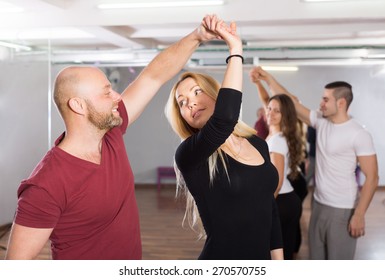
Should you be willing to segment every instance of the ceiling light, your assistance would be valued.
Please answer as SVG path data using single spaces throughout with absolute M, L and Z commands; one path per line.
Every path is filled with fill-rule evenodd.
M 272 66 L 264 66 L 260 65 L 259 57 L 253 57 L 253 66 L 258 66 L 259 64 L 264 70 L 269 71 L 282 71 L 293 72 L 298 71 L 298 67 L 296 66 L 278 66 L 280 65 Z
M 367 58 L 385 58 L 385 54 L 369 54 L 368 53 Z
M 119 3 L 105 3 L 99 4 L 98 3 L 97 8 L 102 9 L 115 9 L 136 8 L 146 8 L 169 7 L 183 7 L 200 6 L 204 6 L 223 5 L 225 1 L 223 0 L 208 0 L 206 1 L 172 1 L 150 2 L 141 2 Z
M 0 13 L 19 13 L 24 11 L 23 8 L 20 7 L 9 3 L 7 2 L 0 2 Z
M 94 38 L 95 36 L 91 34 L 80 29 L 69 27 L 59 27 L 57 28 L 39 28 L 27 29 L 19 33 L 18 37 L 25 40 L 34 39 L 75 39 Z
M 345 2 L 354 1 L 358 1 L 356 0 L 300 0 L 303 2 Z
M 24 50 L 29 51 L 33 49 L 31 47 L 17 44 L 11 43 L 0 41 L 0 46 L 11 48 L 18 50 Z
M 8 41 L 17 40 L 25 40 L 48 39 L 79 39 L 94 38 L 95 36 L 85 31 L 76 28 L 68 27 L 59 27 L 57 28 L 33 28 L 13 29 L 9 28 L 5 30 L 0 29 L 0 40 Z
M 282 71 L 293 72 L 298 71 L 298 67 L 294 66 L 263 66 L 263 65 L 261 66 L 264 70 L 269 71 Z

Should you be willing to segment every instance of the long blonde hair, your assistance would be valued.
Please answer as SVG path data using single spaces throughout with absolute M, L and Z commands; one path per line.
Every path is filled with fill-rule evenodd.
M 217 99 L 220 87 L 220 84 L 212 77 L 206 74 L 190 72 L 184 72 L 172 88 L 165 107 L 165 114 L 172 128 L 182 141 L 197 133 L 200 130 L 190 126 L 183 118 L 180 112 L 180 109 L 175 97 L 177 89 L 180 83 L 186 79 L 191 78 L 196 82 L 203 92 L 216 101 Z M 177 182 L 176 195 L 186 197 L 186 211 L 183 220 L 183 224 L 187 221 L 190 227 L 199 234 L 199 238 L 205 237 L 205 232 L 203 228 L 195 201 L 193 197 L 186 186 L 183 176 L 174 162 L 174 166 L 177 177 Z M 227 174 L 226 162 L 220 147 L 208 158 L 208 160 L 210 179 L 210 184 L 212 183 L 217 171 L 217 161 L 219 156 Z M 238 120 L 233 132 L 234 135 L 246 138 L 256 135 L 256 131 L 251 127 L 240 120 Z

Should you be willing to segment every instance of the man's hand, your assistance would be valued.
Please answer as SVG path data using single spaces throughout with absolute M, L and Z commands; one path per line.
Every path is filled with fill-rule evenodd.
M 200 26 L 198 27 L 197 32 L 201 42 L 209 41 L 215 39 L 222 40 L 221 36 L 216 32 L 217 24 L 222 21 L 215 15 L 206 15 L 203 19 Z
M 252 81 L 253 82 L 255 83 L 261 80 L 262 80 L 268 83 L 269 85 L 270 80 L 274 79 L 273 78 L 269 73 L 263 70 L 261 66 L 256 66 L 250 70 L 249 75 Z
M 365 220 L 363 215 L 355 214 L 354 214 L 351 219 L 349 223 L 349 227 L 348 229 L 351 236 L 355 238 L 358 238 L 365 235 Z

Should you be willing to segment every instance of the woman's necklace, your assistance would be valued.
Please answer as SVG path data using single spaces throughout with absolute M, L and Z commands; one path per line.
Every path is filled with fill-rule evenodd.
M 233 135 L 231 135 L 230 138 L 232 145 L 228 145 L 228 148 L 233 155 L 237 160 L 240 156 L 240 155 L 242 148 L 243 138 L 241 137 L 237 137 Z M 238 150 L 237 152 L 233 152 L 235 151 L 229 146 L 237 147 L 235 146 L 239 146 Z M 234 140 L 234 136 L 235 138 L 239 138 L 238 143 L 239 144 L 235 143 L 238 142 Z

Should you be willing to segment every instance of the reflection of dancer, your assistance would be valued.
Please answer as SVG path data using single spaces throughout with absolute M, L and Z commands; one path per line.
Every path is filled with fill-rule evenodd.
M 263 139 L 267 139 L 266 138 L 269 132 L 269 129 L 266 120 L 265 110 L 263 107 L 259 107 L 257 111 L 257 120 L 254 127 L 257 132 L 257 135 Z
M 321 114 L 307 108 L 299 102 L 298 98 L 292 95 L 276 81 L 272 75 L 260 68 L 259 69 L 260 79 L 265 80 L 274 93 L 284 93 L 290 96 L 295 104 L 298 117 L 308 125 L 310 125 L 316 129 L 316 170 L 315 174 L 316 184 L 309 228 L 309 246 L 311 259 L 354 259 L 357 239 L 365 234 L 365 215 L 378 185 L 378 167 L 376 154 L 370 133 L 348 115 L 348 109 L 353 99 L 352 86 L 348 83 L 339 81 L 326 84 L 320 105 Z M 360 192 L 355 177 L 355 170 L 358 163 L 365 176 L 365 181 Z
M 270 97 L 267 91 L 261 83 L 257 69 L 252 69 L 250 72 L 251 81 L 256 84 L 258 91 L 259 98 L 266 108 L 266 117 L 269 128 L 269 133 L 266 139 L 269 149 L 271 159 L 279 174 L 279 182 L 276 189 L 275 194 L 279 211 L 284 245 L 284 255 L 285 259 L 293 259 L 297 243 L 297 236 L 299 223 L 302 211 L 302 205 L 301 201 L 290 182 L 298 177 L 300 173 L 300 166 L 304 157 L 304 145 L 298 123 L 294 104 L 288 95 L 278 94 Z
M 315 173 L 315 166 L 316 146 L 316 131 L 313 127 L 309 126 L 308 125 L 307 134 L 307 142 L 309 143 L 308 156 L 308 166 L 306 172 L 306 182 L 309 187 L 310 182 L 313 180 L 313 185 L 315 185 L 314 179 Z

